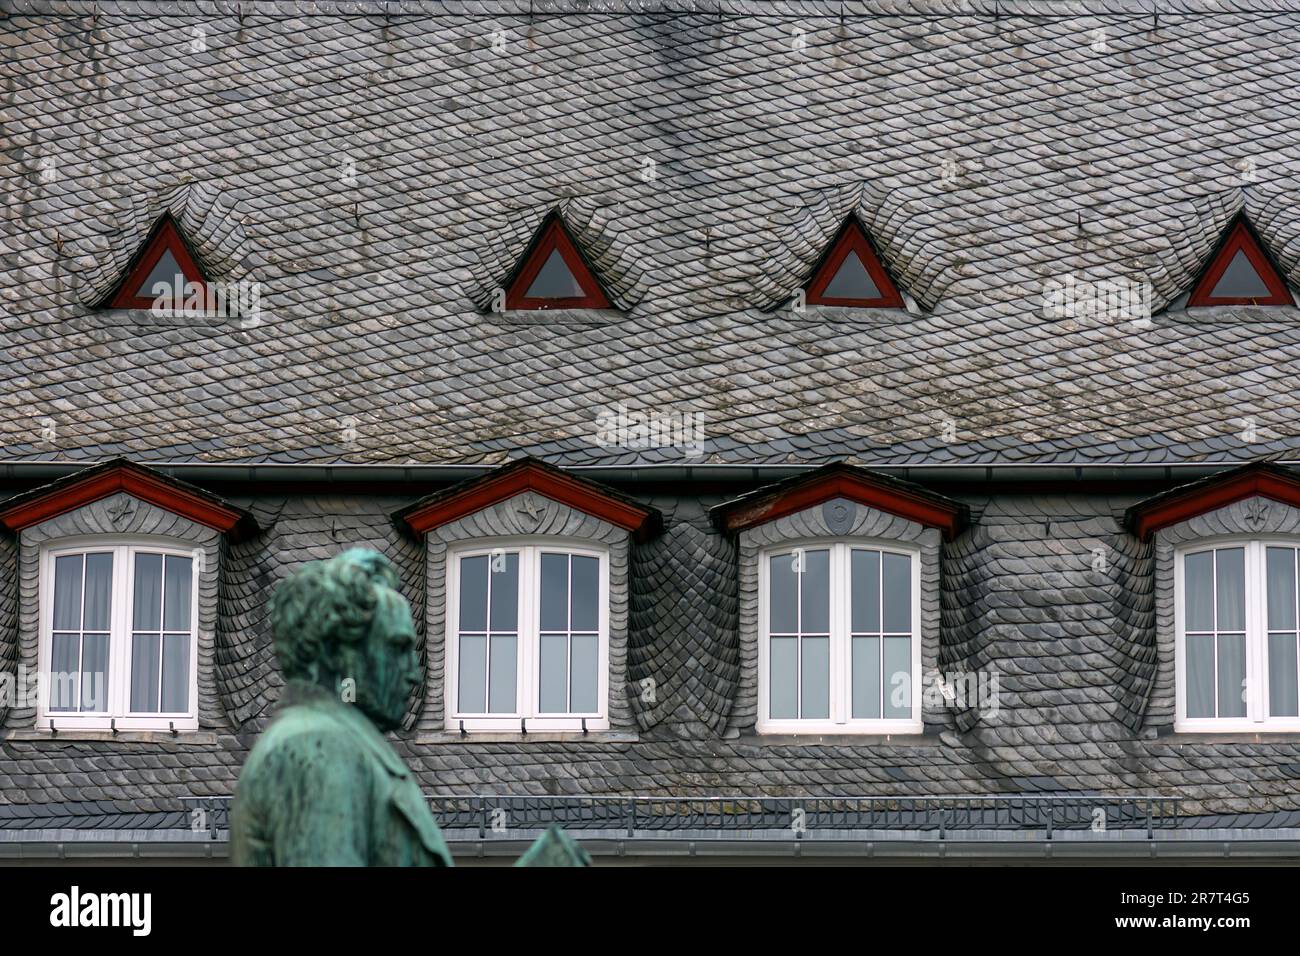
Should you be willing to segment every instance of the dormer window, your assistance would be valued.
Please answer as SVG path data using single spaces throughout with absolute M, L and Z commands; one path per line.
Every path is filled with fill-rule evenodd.
M 602 309 L 610 307 L 610 302 L 592 270 L 558 214 L 553 212 L 541 225 L 521 260 L 506 288 L 505 304 L 506 310 Z
M 806 304 L 845 307 L 902 309 L 905 304 L 896 285 L 876 252 L 873 244 L 856 216 L 850 216 L 841 227 L 805 286 Z
M 41 674 L 46 678 L 37 723 L 63 727 L 140 729 L 197 728 L 196 695 L 197 576 L 204 551 L 161 543 L 123 543 L 101 540 L 44 550 L 41 578 Z
M 1247 218 L 1241 213 L 1228 227 L 1216 250 L 1195 283 L 1188 299 L 1188 307 L 1232 305 L 1293 305 L 1294 301 L 1282 275 Z
M 159 219 L 134 257 L 124 276 L 107 300 L 108 307 L 115 309 L 152 309 L 157 307 L 176 312 L 189 307 L 202 311 L 207 299 L 207 281 L 193 254 L 184 240 L 175 221 L 168 213 Z

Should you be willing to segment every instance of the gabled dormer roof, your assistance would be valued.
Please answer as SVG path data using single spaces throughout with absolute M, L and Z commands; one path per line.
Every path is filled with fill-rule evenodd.
M 202 489 L 123 458 L 116 458 L 87 468 L 6 500 L 0 507 L 0 526 L 14 533 L 120 492 L 124 493 L 206 526 L 241 539 L 257 532 L 257 524 L 252 514 Z
M 763 487 L 713 508 L 710 515 L 716 527 L 727 533 L 734 534 L 840 497 L 942 531 L 945 538 L 951 540 L 969 523 L 969 511 L 966 505 L 914 484 L 850 465 L 834 463 L 786 480 Z
M 160 216 L 135 254 L 118 282 L 103 304 L 113 309 L 147 309 L 152 307 L 157 297 L 153 287 L 160 282 L 174 289 L 179 285 L 182 292 L 186 283 L 195 283 L 206 290 L 207 279 L 173 217 L 168 212 Z
M 1243 211 L 1229 223 L 1218 244 L 1193 286 L 1187 302 L 1188 307 L 1229 305 L 1293 305 L 1294 301 L 1280 270 Z
M 807 304 L 867 308 L 904 308 L 904 302 L 896 284 L 883 263 L 865 229 L 855 215 L 849 215 L 841 226 L 804 285 Z
M 1256 462 L 1235 468 L 1169 490 L 1140 501 L 1126 511 L 1124 520 L 1127 528 L 1141 540 L 1147 540 L 1155 532 L 1164 528 L 1252 497 L 1262 497 L 1300 508 L 1300 479 L 1290 470 L 1270 462 Z
M 578 245 L 573 239 L 558 212 L 553 211 L 542 222 L 506 285 L 505 306 L 507 310 L 590 309 L 610 308 L 610 301 Z
M 457 484 L 412 503 L 391 515 L 395 524 L 417 536 L 525 492 L 530 491 L 627 530 L 639 541 L 654 536 L 663 524 L 659 512 L 602 484 L 584 479 L 536 459 L 524 458 L 481 476 Z

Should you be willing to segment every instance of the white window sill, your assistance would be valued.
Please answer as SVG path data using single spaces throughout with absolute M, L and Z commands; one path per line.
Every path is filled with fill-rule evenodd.
M 836 724 L 828 722 L 760 721 L 756 727 L 756 733 L 761 736 L 820 737 L 870 737 L 916 736 L 923 733 L 924 726 L 921 720 L 900 720 L 885 722 Z
M 56 734 L 47 728 L 17 729 L 0 732 L 0 740 L 19 741 L 98 741 L 123 743 L 130 742 L 170 742 L 207 745 L 217 743 L 217 735 L 211 731 L 186 730 L 178 728 L 175 736 L 168 730 L 120 730 L 115 734 L 109 729 L 69 728 L 58 729 Z
M 526 734 L 516 731 L 492 730 L 472 730 L 468 728 L 463 736 L 458 730 L 416 735 L 412 742 L 416 744 L 450 744 L 580 742 L 607 743 L 636 743 L 640 738 L 633 732 L 589 729 L 586 735 L 580 730 L 546 730 L 530 731 Z
M 1290 719 L 1284 722 L 1271 723 L 1247 721 L 1222 721 L 1192 720 L 1176 721 L 1174 725 L 1174 734 L 1193 734 L 1211 736 L 1232 735 L 1244 737 L 1257 737 L 1269 739 L 1279 734 L 1300 734 L 1300 720 Z

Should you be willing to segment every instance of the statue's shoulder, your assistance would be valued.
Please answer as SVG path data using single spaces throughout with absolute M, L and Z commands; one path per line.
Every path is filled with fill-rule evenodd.
M 259 738 L 245 766 L 243 773 L 257 775 L 267 764 L 276 764 L 278 771 L 286 765 L 300 768 L 303 773 L 345 765 L 351 769 L 367 762 L 367 750 L 364 739 L 339 708 L 308 703 L 284 707 Z

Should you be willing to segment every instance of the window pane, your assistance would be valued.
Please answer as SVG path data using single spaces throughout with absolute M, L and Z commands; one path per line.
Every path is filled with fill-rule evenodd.
M 802 695 L 800 716 L 805 719 L 829 719 L 829 637 L 802 638 L 801 687 Z
M 1244 608 L 1244 549 L 1240 548 L 1218 549 L 1216 573 L 1217 617 L 1218 630 L 1244 630 L 1245 625 Z
M 1295 618 L 1296 604 L 1295 585 L 1295 549 L 1270 547 L 1266 551 L 1268 628 L 1276 630 L 1294 630 L 1296 626 Z
M 81 630 L 81 605 L 83 554 L 58 556 L 55 561 L 55 582 L 53 624 L 53 630 Z
M 1245 688 L 1245 635 L 1218 635 L 1217 640 L 1218 717 L 1246 717 Z
M 879 633 L 880 627 L 880 552 L 855 549 L 851 553 L 851 627 L 853 632 Z
M 178 283 L 183 289 L 185 280 L 183 271 L 170 249 L 165 248 L 163 253 L 144 281 L 138 288 L 136 292 L 136 297 L 151 299 L 155 298 L 153 288 L 156 283 L 162 282 L 174 290 Z M 179 310 L 180 304 L 174 304 Z
M 460 713 L 477 714 L 486 712 L 486 680 L 487 652 L 486 635 L 462 635 L 459 640 L 458 663 L 458 709 Z
M 105 634 L 83 635 L 82 643 L 81 680 L 79 692 L 81 699 L 81 710 L 101 712 L 108 710 L 109 636 Z
M 1300 716 L 1300 696 L 1297 692 L 1297 649 L 1295 633 L 1283 634 L 1270 634 L 1268 649 L 1269 697 L 1270 716 Z
M 512 635 L 494 635 L 490 637 L 491 645 L 489 687 L 489 712 L 494 713 L 514 713 L 517 707 L 516 679 L 517 665 L 517 638 Z
M 1258 273 L 1244 251 L 1239 248 L 1211 292 L 1211 298 L 1265 298 L 1273 295 L 1268 285 Z
M 856 719 L 879 718 L 881 714 L 880 651 L 880 637 L 853 637 L 852 642 L 852 717 Z
M 161 710 L 170 714 L 188 711 L 189 666 L 190 646 L 191 640 L 188 634 L 168 634 L 163 637 Z
M 519 597 L 518 568 L 519 557 L 518 553 L 507 553 L 492 556 L 490 560 L 491 627 L 492 631 L 517 631 Z
M 1187 631 L 1209 631 L 1214 629 L 1213 616 L 1213 552 L 1207 551 L 1186 555 L 1184 562 L 1184 579 L 1186 620 L 1185 627 Z
M 1188 718 L 1214 717 L 1214 636 L 1201 634 L 1188 636 L 1186 640 L 1186 708 Z
M 85 568 L 84 629 L 106 631 L 110 629 L 110 616 L 113 557 L 112 553 L 95 553 L 87 555 Z
M 798 577 L 794 570 L 794 557 L 791 553 L 772 555 L 769 560 L 769 633 L 794 633 L 797 629 L 797 595 Z
M 79 669 L 79 634 L 59 634 L 53 634 L 49 684 L 49 706 L 51 711 L 71 711 L 76 709 L 77 699 L 77 680 Z
M 488 555 L 460 558 L 459 607 L 459 630 L 463 631 L 487 631 L 487 597 Z
M 801 577 L 801 598 L 802 602 L 800 628 L 801 633 L 829 633 L 829 550 L 805 550 L 803 559 L 804 571 Z
M 165 562 L 164 629 L 171 631 L 190 631 L 191 622 L 192 558 L 167 555 Z
M 577 631 L 598 631 L 599 562 L 597 558 L 574 555 L 572 559 L 572 616 L 571 629 Z
M 772 719 L 798 718 L 797 682 L 798 678 L 798 639 L 793 637 L 783 637 L 770 639 L 770 715 Z
M 540 640 L 540 712 L 554 714 L 568 712 L 567 689 L 568 653 L 568 638 L 564 635 L 541 635 Z
M 878 299 L 882 296 L 855 249 L 850 251 L 821 295 L 826 298 L 851 299 Z
M 159 634 L 138 634 L 133 635 L 132 648 L 131 681 L 131 710 L 135 712 L 158 712 L 159 674 Z
M 564 631 L 568 629 L 568 606 L 569 588 L 568 584 L 569 558 L 568 554 L 543 553 L 541 559 L 540 629 L 546 631 Z
M 135 557 L 135 568 L 133 628 L 137 630 L 161 630 L 161 618 L 162 555 L 157 554 L 137 553 Z
M 581 297 L 584 292 L 570 270 L 558 249 L 553 249 L 527 290 L 526 296 L 530 298 L 568 298 Z
M 911 637 L 885 637 L 883 653 L 884 677 L 884 696 L 883 717 L 897 719 L 911 717 Z
M 887 632 L 911 633 L 911 558 L 905 555 L 885 553 L 882 558 L 883 616 L 883 629 Z
M 598 709 L 598 637 L 593 634 L 581 634 L 572 636 L 571 661 L 571 710 L 575 713 L 595 713 Z

